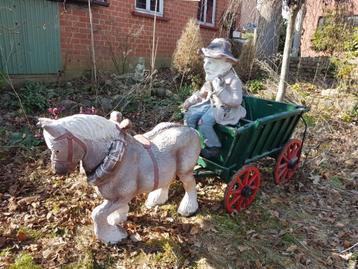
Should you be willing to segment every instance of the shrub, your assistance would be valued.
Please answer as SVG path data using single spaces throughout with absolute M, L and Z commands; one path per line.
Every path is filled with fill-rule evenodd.
M 32 256 L 31 256 L 28 254 L 20 254 L 16 259 L 14 264 L 13 264 L 8 267 L 10 269 L 39 269 L 43 268 L 41 266 L 34 263 Z
M 255 80 L 251 80 L 246 83 L 246 85 L 248 89 L 251 93 L 255 93 L 253 94 L 260 92 L 258 91 L 264 90 L 265 87 L 264 86 L 263 81 L 256 79 Z
M 11 146 L 23 146 L 27 148 L 32 148 L 37 146 L 41 144 L 42 142 L 41 140 L 37 139 L 27 127 L 22 127 L 20 131 L 16 132 L 11 132 L 8 138 L 8 142 L 7 144 Z
M 192 76 L 202 72 L 202 59 L 198 52 L 203 46 L 202 38 L 201 38 L 199 25 L 197 23 L 195 19 L 190 19 L 187 24 L 181 35 L 180 39 L 177 41 L 177 45 L 173 55 L 172 64 L 173 68 L 183 75 L 187 75 L 189 78 Z
M 2 89 L 5 85 L 6 84 L 5 81 L 5 76 L 3 72 L 1 70 L 0 73 L 0 89 Z
M 40 83 L 36 82 L 27 82 L 18 92 L 26 113 L 36 112 L 40 112 L 45 111 L 48 107 L 49 106 L 48 101 L 47 90 L 45 86 Z
M 354 82 L 355 65 L 352 61 L 358 56 L 358 27 L 354 27 L 347 19 L 347 15 L 349 14 L 349 6 L 343 4 L 341 5 L 337 5 L 335 9 L 327 12 L 327 14 L 324 18 L 324 23 L 317 28 L 313 36 L 312 43 L 312 48 L 317 51 L 326 53 L 331 56 L 331 62 L 335 77 L 339 80 L 340 87 L 344 89 L 354 88 L 357 86 Z
M 324 21 L 316 30 L 313 36 L 312 41 L 312 48 L 317 51 L 329 53 L 331 56 L 336 52 L 340 52 L 344 51 L 345 43 L 351 39 L 352 30 L 352 26 L 348 22 L 346 18 L 348 11 L 344 5 L 338 6 L 333 10 L 326 12 L 326 16 L 324 17 Z
M 234 67 L 240 78 L 244 81 L 250 80 L 254 74 L 256 75 L 258 71 L 257 67 L 254 63 L 255 55 L 255 48 L 252 35 L 247 35 L 247 41 L 242 46 L 236 47 L 238 45 L 234 44 L 233 43 L 232 49 L 233 47 L 233 52 L 236 57 L 235 52 L 235 51 L 239 51 L 236 53 L 240 55 L 238 65 L 237 63 Z

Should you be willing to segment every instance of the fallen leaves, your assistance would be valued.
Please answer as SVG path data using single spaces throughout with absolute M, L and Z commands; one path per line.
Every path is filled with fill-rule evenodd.
M 0 266 L 12 264 L 18 253 L 27 252 L 46 268 L 57 268 L 64 265 L 75 264 L 83 267 L 83 263 L 95 263 L 105 268 L 172 268 L 181 263 L 183 267 L 222 268 L 346 268 L 357 254 L 356 242 L 358 233 L 356 220 L 357 200 L 357 155 L 358 127 L 332 119 L 318 117 L 314 127 L 309 128 L 305 143 L 302 161 L 304 165 L 291 184 L 286 186 L 277 186 L 273 183 L 271 172 L 274 162 L 270 160 L 263 160 L 258 163 L 264 179 L 257 198 L 249 209 L 239 214 L 227 215 L 222 204 L 226 184 L 215 178 L 209 178 L 198 182 L 197 186 L 200 209 L 196 216 L 189 218 L 181 218 L 176 211 L 184 192 L 180 183 L 175 183 L 170 193 L 168 204 L 148 210 L 142 206 L 146 195 L 140 195 L 132 200 L 128 219 L 123 225 L 130 237 L 117 246 L 107 246 L 94 239 L 91 212 L 102 200 L 92 187 L 88 186 L 83 175 L 75 173 L 67 177 L 54 176 L 48 166 L 49 152 L 40 149 L 27 159 L 18 152 L 14 152 L 11 160 L 1 167 L 0 191 L 0 248 L 5 249 L 7 254 L 0 258 Z M 142 128 L 152 127 L 153 121 L 137 127 Z M 145 120 L 146 116 L 136 113 L 135 119 Z M 162 263 L 167 258 L 169 263 Z M 299 127 L 298 134 L 303 131 Z

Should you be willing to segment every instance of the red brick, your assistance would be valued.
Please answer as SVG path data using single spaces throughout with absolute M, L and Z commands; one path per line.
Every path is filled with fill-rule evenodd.
M 134 0 L 114 1 L 112 0 L 109 7 L 105 7 L 93 6 L 92 12 L 93 16 L 96 56 L 102 67 L 108 66 L 113 67 L 113 63 L 111 58 L 110 47 L 118 54 L 122 53 L 125 37 L 143 25 L 143 32 L 129 45 L 132 50 L 131 56 L 141 56 L 150 57 L 152 41 L 153 22 L 153 18 L 135 16 L 131 13 L 134 9 Z M 88 12 L 88 7 L 74 4 L 68 4 L 66 12 L 60 6 L 61 42 L 62 56 L 72 61 L 67 60 L 66 66 L 67 70 L 82 68 L 86 69 L 90 68 L 91 61 L 89 49 L 90 39 L 90 30 Z M 164 15 L 169 21 L 157 20 L 157 38 L 159 38 L 158 52 L 157 57 L 170 59 L 183 29 L 189 18 L 196 16 L 197 7 L 197 3 L 181 1 L 164 1 Z M 201 29 L 202 36 L 206 44 L 214 37 L 219 35 L 218 31 L 206 29 Z M 220 20 L 219 16 L 223 13 L 228 0 L 217 0 L 216 7 L 216 24 Z

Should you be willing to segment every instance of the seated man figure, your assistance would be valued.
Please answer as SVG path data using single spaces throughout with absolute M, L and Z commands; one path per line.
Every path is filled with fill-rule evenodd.
M 231 54 L 231 44 L 226 40 L 222 38 L 216 38 L 211 42 L 207 48 L 202 48 L 201 51 L 204 57 L 205 82 L 201 89 L 185 100 L 183 107 L 185 111 L 184 118 L 184 123 L 193 128 L 199 127 L 199 131 L 203 135 L 206 147 L 201 151 L 201 155 L 206 158 L 213 158 L 218 157 L 221 144 L 213 128 L 216 122 L 223 125 L 236 125 L 241 118 L 246 116 L 246 110 L 241 106 L 242 100 L 242 84 L 232 66 L 238 60 Z

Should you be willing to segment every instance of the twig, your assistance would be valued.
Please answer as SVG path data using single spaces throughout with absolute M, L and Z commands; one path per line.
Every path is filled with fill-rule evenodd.
M 94 80 L 96 87 L 96 100 L 98 97 L 97 82 L 97 78 L 96 61 L 95 56 L 94 39 L 93 26 L 93 22 L 91 6 L 91 0 L 88 0 L 88 8 L 90 24 L 91 42 L 92 59 L 93 65 L 93 70 Z
M 32 151 L 33 150 L 22 145 L 12 145 L 10 146 L 0 146 L 0 149 L 3 148 L 5 149 L 10 148 L 8 149 L 13 148 L 18 148 L 23 149 L 28 151 Z
M 358 247 L 358 242 L 356 243 L 350 247 L 338 253 L 340 253 L 341 254 L 350 250 L 356 247 L 357 245 Z
M 325 263 L 321 258 L 317 256 L 312 253 L 312 250 L 311 250 L 306 246 L 298 240 L 295 239 L 294 241 L 298 243 L 305 249 L 307 254 L 316 260 L 323 264 L 325 264 Z
M 1 76 L 10 87 L 14 93 L 19 102 L 20 108 L 24 115 L 26 121 L 29 128 L 31 128 L 31 125 L 28 119 L 27 115 L 20 97 L 15 88 L 9 74 L 8 69 L 8 64 L 7 64 L 12 53 L 13 48 L 12 46 L 9 54 L 8 57 L 5 62 L 5 73 L 0 72 L 0 78 Z M 0 46 L 0 50 L 2 51 L 2 49 Z M 2 54 L 2 53 L 0 54 L 1 56 Z
M 155 51 L 156 43 L 155 45 L 156 29 L 157 11 L 158 0 L 156 0 L 155 3 L 154 21 L 153 24 L 152 40 L 152 44 L 151 61 L 151 74 L 152 74 L 154 70 L 155 60 Z

